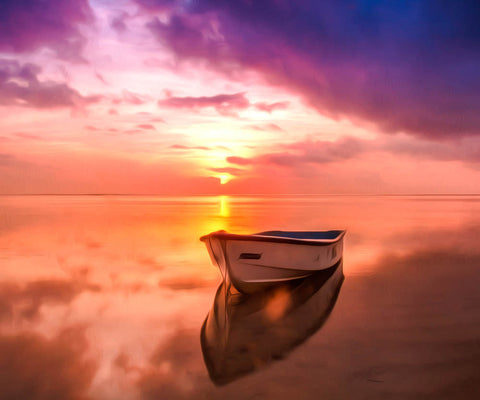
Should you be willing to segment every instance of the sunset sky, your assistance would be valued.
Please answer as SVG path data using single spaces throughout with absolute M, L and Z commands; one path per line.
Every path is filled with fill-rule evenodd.
M 461 1 L 413 0 L 386 2 L 367 0 L 263 0 L 213 1 L 204 0 L 4 0 L 0 8 L 0 194 L 65 193 L 194 194 L 329 193 L 479 193 L 480 178 L 480 4 L 474 0 Z

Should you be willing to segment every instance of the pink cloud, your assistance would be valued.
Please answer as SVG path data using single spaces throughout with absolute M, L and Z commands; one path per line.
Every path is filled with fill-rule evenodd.
M 285 101 L 281 102 L 276 102 L 272 103 L 260 102 L 255 103 L 254 106 L 259 110 L 271 113 L 276 110 L 282 110 L 287 109 L 291 102 Z
M 236 176 L 240 175 L 245 172 L 244 171 L 244 170 L 238 168 L 230 167 L 221 167 L 217 168 L 210 168 L 211 171 L 219 173 L 227 173 Z
M 245 97 L 245 93 L 236 93 L 234 94 L 220 94 L 213 96 L 187 97 L 167 97 L 166 99 L 158 101 L 158 105 L 173 108 L 184 108 L 196 110 L 206 108 L 214 108 L 220 115 L 234 115 L 236 111 L 248 108 L 250 104 L 249 100 Z
M 175 144 L 170 146 L 171 149 L 184 150 L 207 150 L 205 151 L 211 150 L 211 148 L 204 146 L 189 146 L 177 144 Z
M 281 127 L 276 124 L 270 123 L 271 124 L 257 125 L 250 125 L 249 128 L 260 131 L 271 131 L 284 132 L 284 131 Z
M 122 94 L 123 94 L 123 101 L 130 104 L 136 105 L 140 105 L 145 103 L 147 99 L 143 96 L 139 94 L 134 93 L 127 90 L 124 90 Z
M 98 72 L 95 72 L 95 76 L 99 81 L 105 85 L 109 85 L 108 84 L 106 80 L 103 75 Z
M 149 102 L 149 97 L 141 94 L 132 92 L 127 90 L 123 90 L 121 96 L 114 96 L 111 100 L 113 104 L 119 104 L 124 103 L 137 106 L 140 105 L 145 104 L 148 100 Z
M 236 156 L 230 156 L 226 158 L 226 161 L 232 164 L 242 165 L 249 165 L 253 163 L 253 160 L 249 158 L 247 158 Z
M 154 126 L 151 124 L 138 124 L 137 127 L 144 130 L 156 130 L 155 126 Z

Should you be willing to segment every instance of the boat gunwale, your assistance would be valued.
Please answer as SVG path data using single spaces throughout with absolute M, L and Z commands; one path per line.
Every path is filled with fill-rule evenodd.
M 247 241 L 268 242 L 275 243 L 293 244 L 315 246 L 326 246 L 337 243 L 342 240 L 346 232 L 345 230 L 341 230 L 338 236 L 333 239 L 306 239 L 264 235 L 256 234 L 235 234 L 222 231 L 213 232 L 200 238 L 201 241 L 205 241 L 210 237 L 226 240 Z

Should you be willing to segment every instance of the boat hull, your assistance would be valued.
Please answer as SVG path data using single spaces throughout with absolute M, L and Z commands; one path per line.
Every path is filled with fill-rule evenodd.
M 343 250 L 343 233 L 336 240 L 317 241 L 297 240 L 273 238 L 251 235 L 234 235 L 213 233 L 202 238 L 206 243 L 212 262 L 219 267 L 225 279 L 229 280 L 240 292 L 249 293 L 272 284 L 306 277 L 314 272 L 328 268 L 338 263 L 342 256 Z

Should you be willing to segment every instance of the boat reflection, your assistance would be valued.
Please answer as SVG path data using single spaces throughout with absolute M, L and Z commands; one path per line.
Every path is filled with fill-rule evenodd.
M 337 264 L 330 268 L 315 273 L 305 278 L 249 295 L 239 293 L 224 280 L 217 290 L 212 307 L 204 322 L 201 331 L 201 344 L 205 363 L 212 381 L 217 385 L 226 384 L 267 365 L 274 360 L 282 358 L 290 351 L 315 333 L 327 320 L 334 306 L 344 279 L 342 259 Z

